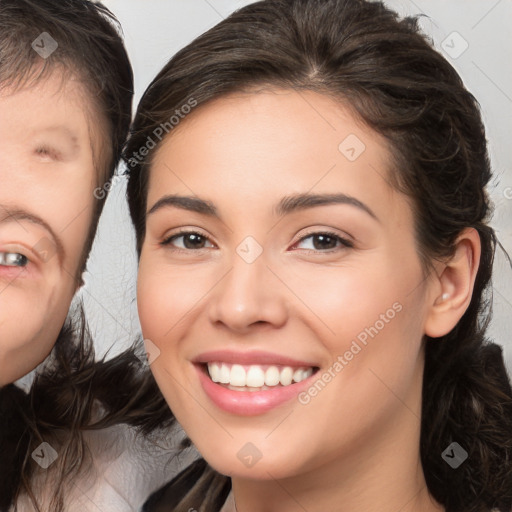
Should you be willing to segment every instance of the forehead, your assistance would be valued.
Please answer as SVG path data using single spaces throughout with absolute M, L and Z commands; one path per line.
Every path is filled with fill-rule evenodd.
M 61 124 L 69 129 L 77 127 L 87 121 L 86 113 L 90 106 L 87 102 L 85 92 L 81 83 L 74 79 L 66 78 L 60 73 L 54 73 L 47 77 L 31 80 L 17 87 L 6 85 L 0 89 L 0 107 L 2 114 L 0 121 L 3 126 L 8 125 L 18 129 L 22 125 L 29 134 L 42 127 L 51 128 Z
M 387 181 L 392 155 L 386 141 L 356 118 L 348 107 L 329 97 L 309 91 L 278 90 L 234 94 L 217 99 L 199 107 L 182 121 L 156 152 L 151 171 L 148 204 L 157 196 L 162 187 L 175 188 L 177 193 L 194 191 L 201 194 L 225 196 L 232 202 L 243 193 L 257 198 L 260 203 L 267 197 L 293 192 L 301 193 L 311 190 L 315 192 L 329 192 L 338 191 L 391 198 L 393 191 Z
M 43 137 L 50 141 L 68 143 L 91 151 L 98 168 L 104 168 L 106 161 L 110 159 L 110 144 L 106 143 L 108 134 L 106 115 L 102 111 L 97 99 L 84 81 L 69 69 L 63 70 L 62 66 L 56 66 L 52 71 L 39 74 L 34 70 L 30 78 L 17 84 L 12 81 L 0 84 L 0 133 L 4 140 L 16 140 L 19 144 L 32 143 L 35 138 Z

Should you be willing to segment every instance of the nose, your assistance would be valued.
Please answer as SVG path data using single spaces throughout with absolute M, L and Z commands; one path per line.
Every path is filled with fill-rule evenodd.
M 288 316 L 288 306 L 285 292 L 273 273 L 269 270 L 263 257 L 258 258 L 255 262 L 249 263 L 235 255 L 231 269 L 213 290 L 209 307 L 209 319 L 213 324 L 220 325 L 237 332 L 244 332 L 252 329 L 256 326 L 268 325 L 276 328 L 281 327 L 286 323 Z

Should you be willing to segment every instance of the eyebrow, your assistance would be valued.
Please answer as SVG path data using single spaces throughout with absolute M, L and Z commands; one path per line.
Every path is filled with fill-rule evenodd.
M 306 194 L 296 194 L 282 198 L 274 208 L 275 215 L 282 216 L 297 211 L 320 206 L 339 204 L 344 204 L 356 207 L 363 211 L 379 222 L 380 222 L 375 213 L 365 204 L 356 198 L 345 194 Z M 217 210 L 213 203 L 209 201 L 190 196 L 169 195 L 161 198 L 152 206 L 147 215 L 152 214 L 165 207 L 172 206 L 210 216 L 220 218 Z
M 343 204 L 353 206 L 365 212 L 375 220 L 380 222 L 376 214 L 365 204 L 356 198 L 342 193 L 334 194 L 304 194 L 297 194 L 285 197 L 278 204 L 275 208 L 275 212 L 279 217 L 296 211 L 319 206 L 338 204 Z
M 191 211 L 210 216 L 220 218 L 217 210 L 213 203 L 209 201 L 190 196 L 168 195 L 159 199 L 151 208 L 146 215 L 150 215 L 163 208 L 172 206 L 186 210 Z
M 65 143 L 68 144 L 74 156 L 80 148 L 80 143 L 78 135 L 72 130 L 65 125 L 52 125 L 36 128 L 30 135 L 32 141 L 40 137 L 43 137 L 44 144 L 57 150 L 59 149 L 59 143 L 56 143 L 51 137 L 51 135 L 56 133 L 65 136 Z
M 21 209 L 9 209 L 2 207 L 4 212 L 0 217 L 0 224 L 6 222 L 16 222 L 25 220 L 42 227 L 48 232 L 53 240 L 52 241 L 56 246 L 59 259 L 62 265 L 65 255 L 64 245 L 63 245 L 62 241 L 49 224 L 40 217 L 25 210 Z

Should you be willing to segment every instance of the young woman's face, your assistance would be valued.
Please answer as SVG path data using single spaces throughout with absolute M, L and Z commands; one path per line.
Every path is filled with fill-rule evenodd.
M 337 102 L 315 93 L 278 90 L 228 96 L 198 108 L 162 145 L 155 157 L 149 181 L 147 231 L 141 254 L 138 287 L 139 314 L 155 377 L 175 415 L 204 457 L 219 471 L 236 477 L 261 479 L 280 478 L 305 473 L 336 460 L 375 464 L 382 448 L 400 451 L 400 444 L 389 443 L 389 434 L 418 437 L 423 361 L 422 338 L 427 306 L 433 296 L 416 252 L 412 210 L 405 197 L 395 192 L 387 181 L 393 161 L 384 140 L 359 122 Z
M 65 319 L 73 295 L 77 288 L 77 274 L 91 223 L 97 174 L 93 160 L 93 147 L 99 149 L 98 135 L 91 136 L 82 87 L 73 80 L 63 81 L 58 73 L 48 79 L 18 91 L 0 90 L 0 378 L 0 385 L 4 385 L 19 378 L 37 366 L 51 350 Z

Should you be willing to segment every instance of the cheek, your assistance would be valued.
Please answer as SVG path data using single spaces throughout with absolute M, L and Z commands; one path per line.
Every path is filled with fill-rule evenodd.
M 25 344 L 31 340 L 43 326 L 44 312 L 47 300 L 42 295 L 35 290 L 30 291 L 17 289 L 6 289 L 2 295 L 0 302 L 0 343 L 3 348 L 8 347 L 11 349 L 17 348 Z
M 315 406 L 318 410 L 331 411 L 341 421 L 345 421 L 346 410 L 352 413 L 351 425 L 365 425 L 369 428 L 383 416 L 401 407 L 400 397 L 414 409 L 414 403 L 409 401 L 411 390 L 421 388 L 423 300 L 421 288 L 411 294 L 410 287 L 385 285 L 368 288 L 357 296 L 343 295 L 343 304 L 340 298 L 338 316 L 332 308 L 331 327 L 335 334 L 321 338 L 330 356 L 328 366 L 318 378 L 325 377 L 327 391 L 319 393 L 318 400 L 314 389 L 311 396 L 304 396 L 302 404 L 317 399 Z M 333 437 L 339 440 L 336 433 L 332 432 Z
M 0 374 L 5 375 L 10 374 L 9 379 L 11 381 L 18 379 L 35 368 L 51 351 L 66 317 L 70 298 L 58 293 L 54 288 L 41 286 L 38 290 L 16 289 L 12 288 L 4 291 L 0 305 Z
M 189 314 L 193 312 L 194 308 L 200 306 L 208 291 L 214 284 L 216 275 L 204 268 L 198 269 L 175 267 L 171 268 L 157 258 L 146 256 L 143 250 L 140 261 L 137 285 L 137 299 L 139 316 L 144 337 L 152 339 L 158 344 L 162 344 L 171 339 L 186 324 Z
M 421 346 L 424 307 L 423 286 L 418 286 L 422 279 L 421 270 L 412 254 L 408 263 L 382 254 L 366 264 L 348 264 L 335 268 L 319 268 L 310 273 L 283 269 L 284 281 L 293 284 L 294 293 L 306 307 L 301 306 L 302 316 L 328 354 L 325 363 L 329 366 L 338 361 L 338 355 L 343 357 L 343 372 L 347 377 L 364 380 L 369 367 L 385 367 L 386 372 L 396 370 L 404 366 L 407 371 L 414 366 Z
M 137 286 L 137 300 L 138 314 L 144 338 L 150 339 L 159 345 L 159 338 L 156 334 L 159 330 L 162 319 L 165 319 L 165 310 L 167 307 L 167 292 L 165 287 L 159 286 L 158 283 L 151 274 L 151 272 L 146 272 L 141 260 L 139 267 Z
M 380 315 L 391 309 L 389 314 L 394 316 L 393 304 L 403 297 L 403 287 L 399 279 L 395 279 L 382 263 L 374 262 L 366 264 L 348 264 L 336 267 L 315 268 L 304 271 L 300 268 L 287 270 L 284 266 L 281 273 L 284 282 L 289 283 L 298 298 L 305 305 L 301 308 L 304 312 L 308 310 L 316 315 L 314 322 L 334 345 L 341 340 L 349 340 L 380 319 Z

